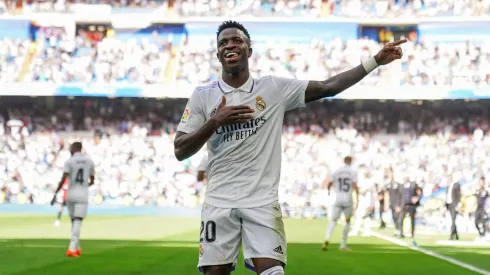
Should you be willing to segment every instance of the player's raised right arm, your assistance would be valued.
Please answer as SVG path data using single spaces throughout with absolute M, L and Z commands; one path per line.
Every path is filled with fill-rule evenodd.
M 226 98 L 224 95 L 221 102 L 218 106 L 215 114 L 203 124 L 204 116 L 197 114 L 193 114 L 193 110 L 187 109 L 185 112 L 174 141 L 174 151 L 176 158 L 180 161 L 190 157 L 199 151 L 219 127 L 236 123 L 245 123 L 254 116 L 250 114 L 254 112 L 254 110 L 248 106 L 243 105 L 235 106 L 226 106 Z M 191 97 L 189 104 L 192 108 Z M 192 131 L 193 128 L 197 128 L 197 130 Z M 202 125 L 199 127 L 199 121 Z

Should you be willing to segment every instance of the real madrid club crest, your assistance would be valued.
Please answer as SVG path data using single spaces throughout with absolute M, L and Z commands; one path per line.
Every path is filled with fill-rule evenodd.
M 267 105 L 266 104 L 266 103 L 261 96 L 257 96 L 256 99 L 256 108 L 261 111 L 265 110 Z

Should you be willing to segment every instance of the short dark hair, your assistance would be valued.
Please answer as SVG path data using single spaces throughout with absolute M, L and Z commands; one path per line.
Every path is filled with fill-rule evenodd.
M 344 163 L 348 164 L 346 163 L 352 163 L 352 157 L 350 156 L 346 156 L 344 159 Z
M 82 143 L 80 142 L 74 142 L 72 145 L 73 149 L 79 151 L 83 150 L 82 149 Z
M 241 30 L 247 37 L 250 43 L 251 40 L 250 35 L 247 29 L 241 24 L 235 21 L 231 20 L 227 21 L 225 21 L 219 25 L 216 38 L 218 39 L 218 38 L 220 34 L 223 30 L 231 28 L 235 28 Z

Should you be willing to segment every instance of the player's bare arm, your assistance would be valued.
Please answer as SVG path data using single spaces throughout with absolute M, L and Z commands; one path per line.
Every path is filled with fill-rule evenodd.
M 374 56 L 375 63 L 374 66 L 371 64 L 362 64 L 352 69 L 334 76 L 324 81 L 310 81 L 305 92 L 305 102 L 307 103 L 327 97 L 332 97 L 340 93 L 354 85 L 360 81 L 379 65 L 385 65 L 403 57 L 402 49 L 398 46 L 408 41 L 405 39 L 394 42 L 388 43 Z M 365 68 L 365 66 L 372 67 L 370 68 Z
M 59 183 L 57 188 L 54 193 L 53 199 L 51 201 L 51 205 L 55 205 L 54 204 L 56 201 L 56 196 L 57 194 L 61 189 L 64 183 L 68 177 L 70 175 L 67 173 L 63 173 L 62 177 Z
M 357 182 L 354 182 L 352 186 L 353 186 L 353 188 L 355 195 L 355 200 L 356 202 L 354 206 L 354 209 L 357 209 L 358 208 L 359 200 L 359 188 Z
M 199 130 L 191 133 L 177 132 L 174 142 L 174 151 L 176 158 L 180 161 L 190 157 L 199 151 L 213 134 L 218 127 L 238 123 L 245 123 L 254 116 L 250 114 L 255 111 L 250 107 L 245 105 L 233 106 L 226 106 L 226 97 L 222 96 L 222 101 L 218 107 L 215 115 L 210 118 Z

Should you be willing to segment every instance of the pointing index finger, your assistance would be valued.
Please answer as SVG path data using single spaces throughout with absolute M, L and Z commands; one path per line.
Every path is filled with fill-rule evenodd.
M 397 46 L 405 43 L 409 40 L 405 39 L 403 39 L 396 41 L 391 43 L 390 47 L 391 46 Z

